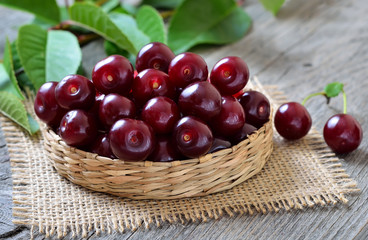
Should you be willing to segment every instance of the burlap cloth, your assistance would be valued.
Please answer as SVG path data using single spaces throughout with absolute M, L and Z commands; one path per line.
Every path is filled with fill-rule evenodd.
M 317 205 L 335 204 L 339 202 L 347 203 L 346 195 L 358 190 L 355 183 L 345 172 L 339 160 L 326 146 L 320 134 L 314 129 L 304 138 L 298 141 L 284 141 L 275 131 L 274 140 L 274 150 L 269 160 L 261 172 L 244 183 L 228 191 L 210 195 L 205 197 L 176 200 L 130 200 L 88 190 L 78 186 L 59 176 L 47 158 L 43 148 L 43 139 L 40 134 L 32 138 L 21 130 L 8 119 L 1 117 L 1 122 L 3 133 L 7 142 L 11 163 L 13 182 L 13 222 L 17 224 L 24 224 L 32 226 L 32 232 L 37 229 L 48 236 L 62 237 L 71 231 L 73 236 L 78 235 L 86 236 L 88 231 L 94 230 L 98 233 L 115 231 L 122 232 L 127 228 L 133 230 L 142 225 L 146 227 L 153 224 L 158 226 L 164 222 L 183 222 L 200 220 L 217 219 L 224 214 L 230 215 L 259 212 L 264 213 L 271 211 L 287 210 L 295 208 L 300 209 Z M 253 87 L 263 92 L 268 96 L 275 108 L 280 103 L 286 101 L 285 97 L 275 87 L 269 86 L 263 87 L 256 81 Z M 32 107 L 30 102 L 28 108 Z

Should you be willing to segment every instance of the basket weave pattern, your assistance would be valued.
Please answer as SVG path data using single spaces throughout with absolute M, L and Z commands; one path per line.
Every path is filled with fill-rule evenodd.
M 45 148 L 53 165 L 60 175 L 65 177 L 74 183 L 96 191 L 109 193 L 114 195 L 136 199 L 172 199 L 188 197 L 203 196 L 229 189 L 245 181 L 259 172 L 271 155 L 273 132 L 271 120 L 260 129 L 238 144 L 231 147 L 199 158 L 169 162 L 154 162 L 150 161 L 132 162 L 103 157 L 68 146 L 62 139 L 49 128 L 43 128 L 42 132 L 45 139 Z

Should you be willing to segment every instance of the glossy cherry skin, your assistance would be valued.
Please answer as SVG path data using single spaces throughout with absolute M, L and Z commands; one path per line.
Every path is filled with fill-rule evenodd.
M 218 135 L 226 138 L 234 135 L 241 130 L 245 122 L 245 116 L 244 111 L 242 107 L 238 101 L 232 96 L 223 96 L 222 101 L 221 110 L 219 114 L 214 117 L 211 121 L 211 126 L 213 131 Z
M 230 56 L 222 59 L 215 64 L 211 72 L 210 76 L 210 80 L 213 85 L 220 91 L 222 95 L 231 95 L 235 94 L 245 87 L 249 79 L 249 70 L 247 65 L 241 58 L 234 56 Z
M 127 119 L 119 119 L 111 128 L 109 134 L 110 146 L 114 155 L 123 160 L 134 161 L 141 161 L 146 159 L 152 151 L 154 147 L 155 143 L 155 138 L 154 133 L 151 127 L 143 121 L 139 120 L 125 118 Z
M 203 81 L 199 82 L 196 82 L 189 85 L 181 92 L 178 102 L 180 109 L 184 115 L 191 115 L 199 117 L 201 120 L 208 121 L 212 118 L 220 113 L 221 109 L 221 96 L 217 89 L 213 85 L 207 81 Z
M 168 162 L 176 160 L 180 160 L 185 158 L 177 149 L 170 137 L 166 136 L 159 136 L 156 141 L 156 143 L 153 152 L 149 155 L 147 159 L 151 161 L 158 162 Z
M 60 125 L 60 136 L 68 145 L 76 147 L 80 147 L 87 146 L 92 143 L 95 139 L 97 135 L 97 126 L 95 120 L 92 115 L 83 110 L 77 109 L 79 110 L 72 110 L 66 113 L 62 119 Z
M 204 122 L 197 118 L 192 116 L 186 116 L 179 120 L 176 124 L 173 131 L 173 139 L 180 153 L 181 153 L 187 157 L 192 158 L 196 158 L 201 156 L 207 153 L 210 149 L 212 145 L 213 141 L 213 135 L 210 129 Z
M 115 93 L 112 93 L 105 96 L 99 107 L 99 118 L 102 123 L 107 128 L 105 129 L 109 129 L 117 120 L 124 118 L 134 118 L 136 115 L 136 108 L 133 102 L 127 98 L 122 96 Z
M 57 127 L 60 125 L 60 121 L 67 111 L 67 110 L 60 107 L 56 100 L 55 95 L 55 89 L 58 83 L 56 82 L 45 82 L 39 89 L 36 96 L 34 104 L 34 109 L 36 114 L 40 120 L 44 122 L 51 127 Z
M 93 83 L 87 78 L 83 76 L 79 75 L 68 75 L 61 80 L 57 85 L 55 89 L 55 96 L 59 105 L 64 108 L 69 110 L 74 109 L 85 109 L 85 110 L 89 109 L 93 106 L 95 99 L 96 92 Z
M 173 128 L 176 123 L 180 118 L 180 113 L 176 103 L 172 100 L 166 97 L 156 97 L 149 100 L 145 105 L 142 110 L 141 115 L 141 119 L 150 125 L 153 129 L 155 133 L 160 134 L 166 134 L 171 133 Z
M 353 150 L 357 149 L 361 142 L 363 137 L 363 132 L 360 124 L 355 118 L 350 115 L 346 114 L 336 114 L 329 119 L 326 123 L 324 127 L 323 134 L 325 141 L 330 148 L 335 152 L 340 154 L 352 152 Z
M 110 142 L 107 134 L 99 134 L 96 139 L 93 143 L 91 148 L 91 152 L 98 154 L 98 155 L 107 157 L 113 159 L 117 158 L 116 157 L 113 153 L 110 147 Z
M 248 138 L 248 136 L 257 131 L 257 128 L 250 124 L 246 123 L 245 123 L 241 130 L 231 137 L 230 140 L 233 145 L 235 145 Z
M 168 72 L 168 68 L 170 63 L 175 56 L 175 55 L 170 48 L 166 45 L 162 43 L 158 42 L 153 42 L 148 44 L 141 48 L 137 55 L 136 62 L 136 68 L 138 72 L 140 72 L 146 69 L 154 69 L 159 70 L 166 73 Z
M 222 138 L 216 137 L 216 139 L 215 137 L 212 145 L 208 153 L 212 153 L 218 151 L 231 147 L 231 142 Z
M 276 129 L 280 135 L 286 139 L 290 140 L 294 140 L 299 139 L 303 137 L 308 133 L 310 129 L 312 124 L 312 120 L 309 113 L 305 107 L 299 103 L 295 102 L 289 102 L 281 105 L 276 112 L 274 119 L 274 124 Z
M 256 91 L 246 91 L 239 97 L 239 101 L 243 108 L 245 113 L 247 123 L 251 124 L 257 128 L 260 128 L 268 121 L 270 117 L 270 105 L 269 101 L 265 95 L 260 92 Z
M 112 55 L 98 62 L 94 67 L 92 73 L 92 80 L 97 90 L 105 94 L 113 93 L 117 93 L 124 96 L 128 94 L 131 88 L 133 82 L 134 76 L 134 70 L 132 65 L 129 60 L 122 56 L 118 55 Z
M 165 96 L 170 98 L 174 98 L 176 94 L 175 88 L 171 83 L 167 74 L 158 70 L 154 69 L 146 69 L 139 73 L 134 80 L 132 91 L 133 96 L 135 100 L 138 105 L 143 105 L 150 99 L 157 96 Z
M 178 55 L 171 61 L 168 72 L 170 80 L 177 88 L 184 88 L 191 83 L 198 81 L 203 81 L 207 80 L 208 76 L 208 69 L 206 63 L 202 57 L 194 53 L 187 52 Z

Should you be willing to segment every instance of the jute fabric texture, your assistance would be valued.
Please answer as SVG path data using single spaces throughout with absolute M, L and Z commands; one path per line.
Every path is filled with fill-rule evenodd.
M 114 231 L 121 232 L 142 226 L 147 227 L 151 225 L 160 226 L 164 221 L 169 223 L 195 221 L 206 221 L 210 219 L 217 219 L 223 215 L 266 213 L 272 211 L 277 212 L 281 210 L 300 209 L 317 205 L 321 206 L 348 202 L 346 195 L 358 191 L 356 184 L 345 172 L 338 158 L 329 150 L 320 134 L 313 128 L 307 136 L 297 141 L 285 141 L 274 131 L 274 150 L 262 171 L 253 177 L 229 190 L 207 196 L 174 200 L 133 200 L 92 191 L 74 184 L 59 175 L 53 168 L 45 153 L 43 139 L 41 134 L 31 137 L 2 115 L 0 119 L 3 134 L 6 140 L 11 163 L 13 183 L 13 222 L 17 224 L 25 224 L 31 226 L 33 231 L 39 231 L 49 236 L 61 237 L 71 232 L 73 236 L 86 236 L 89 231 L 94 230 L 98 233 L 103 232 L 110 233 Z M 263 86 L 254 80 L 252 88 L 263 92 L 268 96 L 275 109 L 282 102 L 286 101 L 284 95 L 274 86 Z M 32 109 L 32 103 L 28 102 L 28 108 Z

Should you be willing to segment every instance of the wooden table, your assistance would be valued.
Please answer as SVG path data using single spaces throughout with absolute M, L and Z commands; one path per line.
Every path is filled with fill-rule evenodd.
M 310 93 L 322 90 L 325 84 L 334 81 L 341 81 L 346 84 L 345 89 L 348 95 L 348 112 L 356 117 L 362 125 L 364 133 L 368 134 L 368 0 L 352 0 L 348 1 L 336 0 L 290 0 L 276 18 L 264 10 L 257 0 L 246 1 L 244 8 L 255 21 L 251 30 L 241 41 L 226 46 L 199 48 L 194 50 L 204 56 L 210 68 L 220 58 L 230 55 L 237 55 L 245 59 L 249 66 L 252 75 L 257 75 L 262 84 L 276 84 L 286 93 L 290 100 L 300 101 Z M 368 143 L 366 135 L 359 149 L 350 154 L 339 156 L 349 175 L 357 181 L 362 192 L 348 197 L 350 201 L 345 205 L 340 203 L 334 206 L 308 208 L 301 210 L 282 211 L 275 213 L 235 216 L 225 216 L 218 220 L 211 220 L 207 222 L 197 222 L 185 224 L 165 224 L 159 228 L 153 227 L 149 230 L 141 228 L 133 232 L 129 231 L 123 234 L 96 236 L 94 232 L 89 233 L 89 238 L 110 239 L 368 239 Z M 23 226 L 16 226 L 11 223 L 12 193 L 12 184 L 9 158 L 4 138 L 0 136 L 0 238 L 17 239 L 29 239 L 30 230 Z M 6 34 L 12 39 L 16 39 L 16 27 L 32 19 L 30 15 L 0 7 L 1 50 L 2 54 Z M 330 106 L 324 104 L 323 97 L 311 100 L 307 105 L 317 129 L 321 131 L 327 119 L 332 115 L 342 110 L 342 98 L 332 100 Z M 84 47 L 84 62 L 88 73 L 93 65 L 104 54 L 99 42 Z M 35 239 L 43 239 L 44 235 L 38 234 Z

